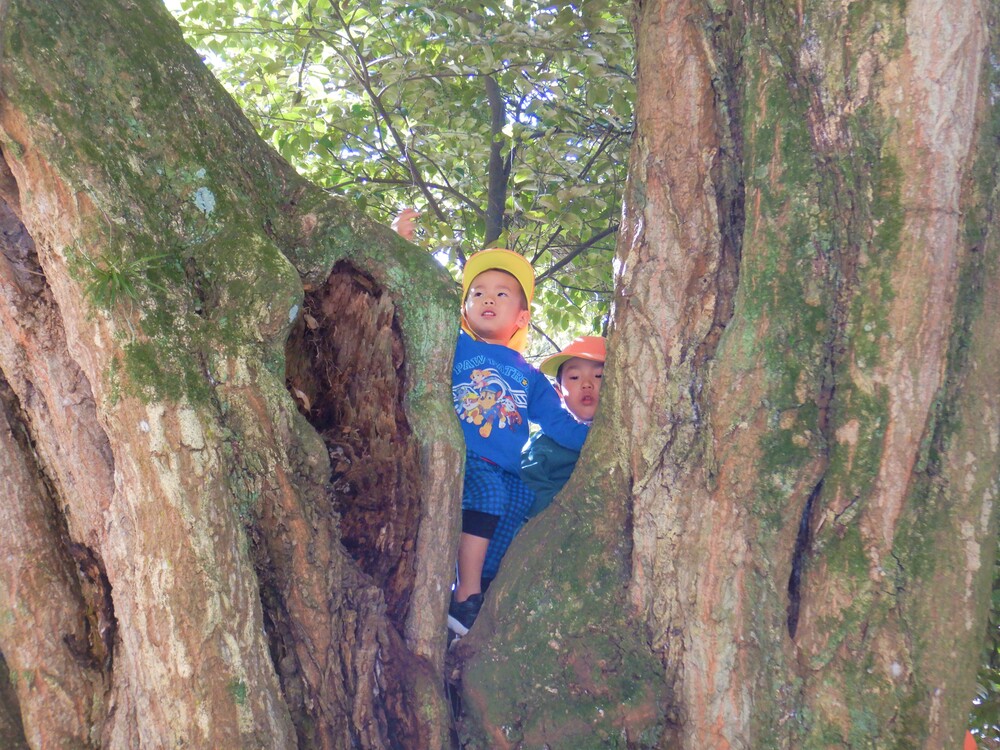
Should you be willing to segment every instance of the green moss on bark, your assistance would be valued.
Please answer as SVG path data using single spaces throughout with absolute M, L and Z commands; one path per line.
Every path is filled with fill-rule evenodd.
M 457 329 L 457 295 L 444 272 L 385 227 L 374 226 L 346 204 L 307 184 L 257 139 L 252 127 L 209 75 L 158 2 L 143 2 L 128 11 L 111 5 L 101 14 L 82 12 L 78 2 L 18 5 L 12 9 L 4 41 L 17 65 L 6 72 L 5 91 L 32 120 L 48 125 L 33 129 L 45 159 L 73 185 L 82 169 L 90 175 L 84 190 L 106 219 L 86 228 L 90 239 L 75 249 L 74 276 L 83 287 L 93 288 L 109 261 L 126 270 L 120 277 L 135 292 L 94 307 L 116 317 L 138 311 L 138 322 L 118 322 L 135 340 L 124 341 L 122 388 L 141 397 L 203 400 L 213 378 L 203 363 L 219 352 L 233 354 L 243 346 L 268 348 L 261 356 L 277 375 L 284 369 L 276 341 L 282 340 L 301 303 L 300 275 L 307 283 L 320 284 L 336 261 L 349 255 L 358 267 L 382 269 L 384 283 L 399 303 L 404 336 L 413 343 L 411 372 L 417 381 L 428 365 L 448 355 L 427 332 Z M 197 116 L 204 125 L 195 138 L 178 139 L 170 123 Z M 434 385 L 414 381 L 411 397 L 416 409 Z M 91 248 L 115 248 L 104 262 Z M 142 260 L 156 257 L 156 266 L 145 266 Z M 89 40 L 84 44 L 69 43 L 69 37 Z
M 489 748 L 498 744 L 486 728 L 501 732 L 505 742 L 526 747 L 577 748 L 654 748 L 664 728 L 666 679 L 658 657 L 650 652 L 641 624 L 632 616 L 624 595 L 630 544 L 600 498 L 621 497 L 622 488 L 608 475 L 591 488 L 572 487 L 563 499 L 519 533 L 508 553 L 509 559 L 525 561 L 525 567 L 506 567 L 495 581 L 477 629 L 468 637 L 476 653 L 465 665 L 463 703 L 467 715 L 461 734 L 470 747 Z

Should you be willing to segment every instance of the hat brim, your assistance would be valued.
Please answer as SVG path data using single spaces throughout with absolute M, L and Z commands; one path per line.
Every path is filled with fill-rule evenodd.
M 524 292 L 527 303 L 530 307 L 533 297 L 535 284 L 534 270 L 530 263 L 522 256 L 515 252 L 500 248 L 492 248 L 478 252 L 468 258 L 463 270 L 462 295 L 463 302 L 468 294 L 471 284 L 478 275 L 489 270 L 500 270 L 509 273 L 515 277 Z
M 553 378 L 557 377 L 559 368 L 570 359 L 577 358 L 603 363 L 605 359 L 601 357 L 584 354 L 570 354 L 564 355 L 560 354 L 546 359 L 539 368 L 543 374 Z
M 593 337 L 581 337 L 575 340 L 562 351 L 543 360 L 539 368 L 542 373 L 553 378 L 557 378 L 559 369 L 568 359 L 576 358 L 603 363 L 606 358 L 606 349 L 603 337 L 591 336 Z

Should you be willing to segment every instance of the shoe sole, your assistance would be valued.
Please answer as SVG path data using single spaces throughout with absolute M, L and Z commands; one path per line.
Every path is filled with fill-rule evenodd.
M 458 620 L 449 614 L 448 619 L 448 629 L 460 636 L 464 636 L 469 632 L 469 628 L 465 626 Z

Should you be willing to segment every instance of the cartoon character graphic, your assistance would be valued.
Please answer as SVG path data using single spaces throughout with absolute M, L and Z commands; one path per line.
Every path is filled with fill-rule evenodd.
M 520 390 L 512 390 L 506 381 L 492 368 L 473 370 L 470 374 L 470 381 L 453 386 L 453 395 L 455 410 L 460 419 L 479 427 L 479 434 L 486 439 L 492 434 L 494 428 L 503 429 L 524 423 L 518 408 L 518 396 L 522 403 L 526 402 L 524 392 Z
M 488 438 L 492 431 L 494 421 L 499 420 L 500 414 L 500 409 L 497 403 L 499 393 L 491 388 L 486 388 L 480 395 L 479 404 L 482 414 L 480 422 L 474 422 L 481 425 L 478 433 L 484 438 Z
M 481 411 L 479 407 L 479 395 L 469 384 L 463 384 L 457 386 L 453 393 L 455 408 L 457 414 L 461 420 L 476 424 L 480 424 L 482 421 Z
M 523 420 L 519 412 L 513 399 L 509 396 L 504 395 L 499 401 L 497 405 L 499 410 L 500 419 L 498 425 L 501 428 L 505 428 L 508 424 L 513 425 L 521 424 Z
M 470 372 L 470 379 L 473 387 L 477 390 L 481 389 L 485 385 L 486 381 L 494 371 L 490 370 L 477 369 Z

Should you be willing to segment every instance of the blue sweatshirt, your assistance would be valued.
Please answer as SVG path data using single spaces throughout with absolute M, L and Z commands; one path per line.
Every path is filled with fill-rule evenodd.
M 461 422 L 467 448 L 515 475 L 519 474 L 520 452 L 528 438 L 528 421 L 537 424 L 555 442 L 571 450 L 580 451 L 590 427 L 579 422 L 565 409 L 551 384 L 539 371 L 526 363 L 520 353 L 506 346 L 477 341 L 463 331 L 459 335 L 454 358 L 452 385 L 455 410 Z

